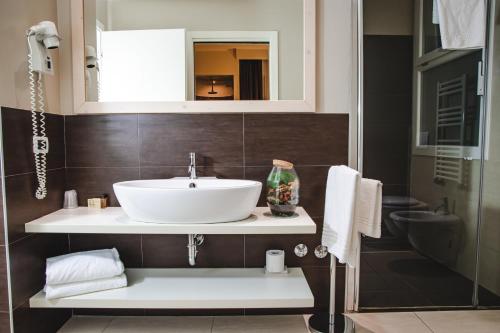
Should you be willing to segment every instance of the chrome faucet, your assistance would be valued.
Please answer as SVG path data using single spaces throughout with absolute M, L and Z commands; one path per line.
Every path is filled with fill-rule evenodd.
M 192 180 L 197 179 L 196 170 L 196 155 L 193 151 L 189 154 L 190 158 L 190 164 L 188 168 L 189 178 L 190 179 Z
M 446 197 L 445 196 L 442 200 L 442 204 L 437 207 L 434 211 L 436 213 L 438 213 L 444 215 L 449 215 L 450 213 L 449 209 L 448 198 Z

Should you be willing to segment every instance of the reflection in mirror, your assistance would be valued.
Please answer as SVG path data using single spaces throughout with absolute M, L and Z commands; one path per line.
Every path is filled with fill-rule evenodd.
M 423 6 L 422 21 L 423 44 L 421 57 L 423 55 L 441 48 L 441 43 L 440 28 L 438 23 L 434 14 L 434 10 L 435 0 L 424 0 L 422 6 Z
M 269 45 L 265 43 L 195 43 L 194 50 L 195 75 L 196 81 L 195 86 L 196 96 L 196 100 L 208 100 L 212 99 L 219 100 L 269 100 Z
M 303 30 L 303 0 L 120 0 L 84 0 L 84 12 L 86 101 L 125 102 L 208 100 L 303 100 L 303 57 L 304 53 Z
M 474 147 L 479 145 L 480 102 L 480 98 L 477 94 L 478 63 L 482 60 L 482 51 L 474 51 L 467 55 L 444 63 L 422 72 L 422 88 L 420 122 L 419 144 L 425 146 L 429 145 L 470 146 Z

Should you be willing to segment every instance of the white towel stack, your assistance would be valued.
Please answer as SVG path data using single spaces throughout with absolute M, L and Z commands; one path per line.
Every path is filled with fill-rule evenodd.
M 360 233 L 371 237 L 380 238 L 381 228 L 382 185 L 380 181 L 361 178 L 357 171 L 345 166 L 334 166 L 329 169 L 326 193 L 322 245 L 328 246 L 328 251 L 332 254 L 342 263 L 347 263 L 350 267 L 355 267 L 357 262 L 357 255 L 360 245 Z
M 118 288 L 127 286 L 127 279 L 124 273 L 124 266 L 119 257 L 118 251 L 115 248 L 111 249 L 107 249 L 73 253 L 46 259 L 46 284 L 44 289 L 47 299 L 51 299 L 84 294 L 99 291 Z

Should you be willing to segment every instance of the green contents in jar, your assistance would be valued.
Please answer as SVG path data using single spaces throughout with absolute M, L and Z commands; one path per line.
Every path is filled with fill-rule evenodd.
M 292 216 L 294 213 L 299 200 L 299 178 L 293 167 L 293 164 L 289 162 L 278 160 L 273 160 L 273 168 L 267 179 L 267 202 L 273 215 L 278 216 Z

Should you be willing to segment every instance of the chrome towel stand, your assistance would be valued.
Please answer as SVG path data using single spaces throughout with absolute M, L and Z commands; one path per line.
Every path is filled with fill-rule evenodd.
M 329 306 L 329 312 L 327 313 L 314 314 L 309 319 L 308 326 L 311 333 L 335 333 L 354 332 L 354 323 L 348 318 L 341 314 L 335 314 L 335 295 L 336 273 L 336 257 L 331 254 L 330 257 L 330 283 Z

